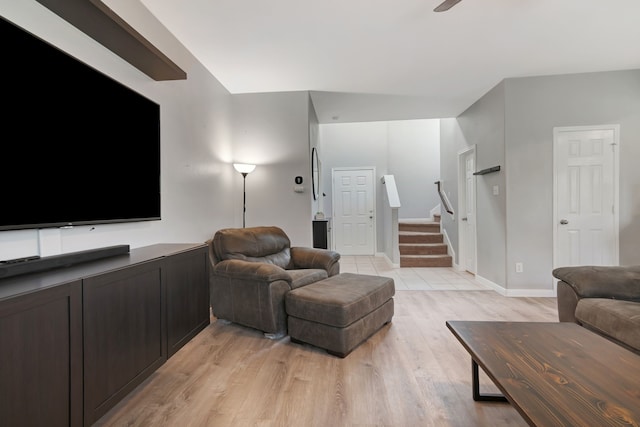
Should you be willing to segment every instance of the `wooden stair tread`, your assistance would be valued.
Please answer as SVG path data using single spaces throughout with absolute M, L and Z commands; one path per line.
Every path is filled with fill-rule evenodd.
M 399 231 L 399 235 L 433 235 L 442 234 L 439 232 L 417 231 L 412 231 L 404 230 L 403 231 Z
M 449 255 L 404 255 L 400 257 L 400 267 L 452 267 L 452 257 Z
M 429 255 L 402 255 L 401 258 L 412 259 L 420 259 L 425 258 L 429 259 L 434 258 L 451 258 L 451 256 L 447 254 L 431 254 Z

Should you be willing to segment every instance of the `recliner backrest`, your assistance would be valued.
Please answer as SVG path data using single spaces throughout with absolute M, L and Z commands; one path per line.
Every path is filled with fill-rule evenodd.
M 216 232 L 213 239 L 213 246 L 216 258 L 219 261 L 231 259 L 235 259 L 273 264 L 285 269 L 291 264 L 290 244 L 290 240 L 283 230 L 278 227 L 272 226 L 259 226 L 261 227 L 237 228 L 233 228 L 223 229 Z

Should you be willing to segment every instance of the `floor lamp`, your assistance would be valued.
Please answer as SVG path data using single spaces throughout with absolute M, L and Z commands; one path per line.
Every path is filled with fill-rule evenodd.
M 233 165 L 236 170 L 242 174 L 243 178 L 243 228 L 245 228 L 246 206 L 246 176 L 254 170 L 257 165 L 249 164 L 234 163 Z

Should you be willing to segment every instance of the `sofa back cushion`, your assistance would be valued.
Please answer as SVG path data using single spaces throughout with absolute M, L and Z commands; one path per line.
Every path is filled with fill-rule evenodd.
M 223 229 L 216 232 L 213 239 L 213 247 L 217 261 L 235 259 L 273 264 L 286 269 L 289 265 L 291 261 L 290 246 L 290 240 L 283 230 L 274 226 L 260 226 L 262 227 L 234 228 Z

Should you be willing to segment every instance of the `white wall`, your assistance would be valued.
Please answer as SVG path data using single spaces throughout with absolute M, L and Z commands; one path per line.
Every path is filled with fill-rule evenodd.
M 233 185 L 236 177 L 230 163 L 233 159 L 230 118 L 230 95 L 213 76 L 195 61 L 187 68 L 188 80 L 156 82 L 33 0 L 16 1 L 2 0 L 0 4 L 0 15 L 60 48 L 73 56 L 160 104 L 161 108 L 161 161 L 162 221 L 76 227 L 72 229 L 60 229 L 8 231 L 0 233 L 0 259 L 8 259 L 37 254 L 48 255 L 127 243 L 133 248 L 161 242 L 203 242 L 214 234 L 215 230 L 234 221 L 236 213 L 228 200 L 236 193 Z
M 332 216 L 331 170 L 337 167 L 376 167 L 376 175 L 374 182 L 376 186 L 376 211 L 381 214 L 384 200 L 380 178 L 386 174 L 396 175 L 396 181 L 402 207 L 398 211 L 399 218 L 426 218 L 432 208 L 438 205 L 439 200 L 434 182 L 439 179 L 440 172 L 439 165 L 439 120 L 410 120 L 404 121 L 320 124 L 319 156 L 322 164 L 321 178 L 323 191 L 327 195 L 323 199 L 323 203 L 325 215 Z M 384 247 L 383 218 L 376 218 L 377 251 L 382 251 Z

